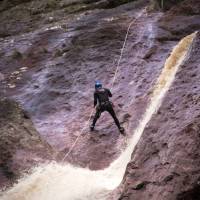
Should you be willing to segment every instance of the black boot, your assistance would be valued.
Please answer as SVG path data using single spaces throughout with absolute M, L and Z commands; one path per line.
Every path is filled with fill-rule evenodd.
M 122 135 L 125 135 L 125 131 L 123 127 L 120 127 L 119 130 Z
M 90 130 L 93 131 L 94 131 L 94 125 L 90 125 Z

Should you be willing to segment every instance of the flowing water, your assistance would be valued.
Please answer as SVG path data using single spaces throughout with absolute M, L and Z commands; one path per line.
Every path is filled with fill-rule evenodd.
M 121 154 L 119 158 L 112 163 L 109 167 L 103 170 L 93 171 L 83 168 L 78 168 L 68 164 L 52 163 L 36 167 L 30 174 L 26 175 L 21 179 L 10 189 L 1 193 L 1 200 L 105 200 L 108 196 L 108 194 L 120 184 L 122 180 L 128 163 L 131 159 L 131 155 L 142 134 L 145 127 L 152 117 L 152 116 L 158 109 L 165 95 L 173 81 L 176 73 L 180 65 L 184 62 L 194 37 L 195 37 L 195 33 L 194 33 L 182 39 L 179 43 L 173 50 L 166 62 L 159 78 L 153 90 L 150 102 L 142 119 L 129 142 L 129 144 L 125 151 Z

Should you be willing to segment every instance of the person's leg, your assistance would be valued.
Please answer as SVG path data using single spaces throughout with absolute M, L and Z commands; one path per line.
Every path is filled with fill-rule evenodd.
M 101 109 L 98 107 L 97 107 L 94 119 L 93 118 L 93 122 L 91 126 L 90 125 L 91 130 L 94 130 L 95 125 L 101 114 Z
M 115 111 L 114 111 L 112 106 L 110 104 L 107 108 L 107 110 L 110 114 L 114 120 L 115 123 L 119 129 L 120 131 L 121 127 L 119 121 L 116 116 Z

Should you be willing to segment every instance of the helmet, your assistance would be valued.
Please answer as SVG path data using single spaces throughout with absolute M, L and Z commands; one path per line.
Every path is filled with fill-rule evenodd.
M 95 81 L 95 89 L 103 88 L 102 87 L 102 83 L 99 81 Z

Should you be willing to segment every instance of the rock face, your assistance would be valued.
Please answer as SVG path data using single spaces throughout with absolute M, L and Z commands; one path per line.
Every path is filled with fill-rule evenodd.
M 41 138 L 35 129 L 28 115 L 20 108 L 18 104 L 10 100 L 5 99 L 0 101 L 0 145 L 1 149 L 0 154 L 0 180 L 1 178 L 0 186 L 7 185 L 8 180 L 10 182 L 15 179 L 20 175 L 23 170 L 30 168 L 39 161 L 43 162 L 43 161 L 51 158 L 50 154 L 52 150 Z
M 192 49 L 186 62 L 182 65 L 177 74 L 174 82 L 157 113 L 153 117 L 144 131 L 143 135 L 132 156 L 132 161 L 129 163 L 123 183 L 123 191 L 119 199 L 128 200 L 143 199 L 181 200 L 185 199 L 190 200 L 196 200 L 200 198 L 200 188 L 199 184 L 200 176 L 200 171 L 199 167 L 200 161 L 199 147 L 200 141 L 199 137 L 200 127 L 200 100 L 200 91 L 199 82 L 200 78 L 199 74 L 200 64 L 199 65 L 200 59 L 199 57 L 200 51 L 199 47 L 200 43 L 200 33 L 198 33 L 196 38 L 193 43 Z
M 30 115 L 37 129 L 45 140 L 58 151 L 60 152 L 58 160 L 62 158 L 70 148 L 89 118 L 93 105 L 92 99 L 93 95 L 94 80 L 100 79 L 106 87 L 110 87 L 113 78 L 120 52 L 128 26 L 131 20 L 135 19 L 134 25 L 131 29 L 127 44 L 112 92 L 115 105 L 115 109 L 120 120 L 127 129 L 127 135 L 129 135 L 128 129 L 135 127 L 145 107 L 148 98 L 148 93 L 156 78 L 169 51 L 175 42 L 159 47 L 158 42 L 154 40 L 154 33 L 153 28 L 160 17 L 160 14 L 153 14 L 149 17 L 143 8 L 148 2 L 142 1 L 109 10 L 100 10 L 98 9 L 76 14 L 70 20 L 66 18 L 58 23 L 53 23 L 48 27 L 41 29 L 22 35 L 12 37 L 2 41 L 1 71 L 5 78 L 1 85 L 2 96 L 5 95 L 13 98 L 20 102 Z M 110 162 L 119 155 L 121 148 L 126 145 L 124 139 L 118 132 L 109 115 L 103 115 L 97 124 L 97 131 L 90 133 L 87 126 L 77 144 L 71 153 L 67 160 L 77 165 L 86 166 L 92 169 L 101 169 L 109 165 Z M 160 52 L 163 52 L 163 58 L 158 60 Z M 67 24 L 67 28 L 62 28 L 64 23 Z M 134 115 L 130 109 L 133 105 Z M 126 103 L 122 100 L 126 98 Z M 152 57 L 153 52 L 156 54 Z M 144 27 L 148 24 L 148 28 Z M 147 40 L 147 44 L 143 42 Z M 136 28 L 138 32 L 134 31 Z
M 120 135 L 111 118 L 106 114 L 99 120 L 95 131 L 90 134 L 87 123 L 93 104 L 92 100 L 94 81 L 100 79 L 106 87 L 110 87 L 112 82 L 117 63 L 128 26 L 134 20 L 129 33 L 126 46 L 112 90 L 115 109 L 122 124 L 126 129 L 127 137 L 131 137 L 134 130 L 137 126 L 147 106 L 152 89 L 167 57 L 173 47 L 183 37 L 200 28 L 199 11 L 199 5 L 194 1 L 188 0 L 174 7 L 165 14 L 158 12 L 148 12 L 149 0 L 141 0 L 118 6 L 127 2 L 126 0 L 116 1 L 84 1 L 80 0 L 68 1 L 48 1 L 44 0 L 38 1 L 26 1 L 2 1 L 0 20 L 0 97 L 9 97 L 19 102 L 30 117 L 36 129 L 45 142 L 41 142 L 29 119 L 24 119 L 24 115 L 18 108 L 19 118 L 10 125 L 6 122 L 2 123 L 4 130 L 3 134 L 10 135 L 13 129 L 17 124 L 16 139 L 20 143 L 12 142 L 3 146 L 5 154 L 9 153 L 8 160 L 2 155 L 3 161 L 2 170 L 7 174 L 27 169 L 34 164 L 48 158 L 48 147 L 44 144 L 48 142 L 53 148 L 55 153 L 59 152 L 55 160 L 59 161 L 64 157 L 79 135 L 82 129 L 85 128 L 76 145 L 65 161 L 78 166 L 87 167 L 93 170 L 106 168 L 119 154 L 126 145 L 126 140 Z M 145 165 L 144 171 L 137 171 L 139 178 L 136 183 L 132 178 L 135 164 L 130 163 L 124 182 L 124 189 L 120 198 L 127 198 L 134 199 L 135 192 L 143 191 L 145 187 L 151 186 L 150 180 L 154 182 L 145 170 L 149 170 L 157 162 L 159 150 L 164 154 L 166 149 L 173 149 L 173 144 L 168 148 L 167 140 L 157 144 L 157 137 L 153 140 L 154 135 L 145 130 L 144 135 L 150 135 L 141 140 L 142 147 L 139 144 L 136 152 L 138 163 L 141 159 L 141 169 Z M 179 176 L 169 170 L 169 174 L 163 175 L 161 180 L 155 179 L 155 185 L 167 183 Z M 167 106 L 171 100 L 176 102 L 171 104 L 178 106 L 182 98 L 174 94 L 173 98 L 168 100 Z M 189 92 L 191 86 L 185 77 L 184 87 L 177 85 L 185 91 Z M 173 116 L 183 117 L 185 103 Z M 165 117 L 162 122 L 151 119 L 153 124 L 164 126 Z M 155 160 L 146 165 L 145 158 L 151 158 L 153 153 Z M 180 121 L 173 120 L 168 122 L 171 126 L 175 123 L 182 124 L 182 117 Z M 173 131 L 174 128 L 164 127 L 163 131 Z M 129 180 L 134 182 L 134 189 L 129 186 Z M 18 163 L 25 159 L 24 168 Z M 191 103 L 193 97 L 188 97 L 187 102 Z M 181 198 L 191 192 L 180 194 Z M 12 110 L 16 109 L 15 104 L 11 104 Z M 166 109 L 166 117 L 171 114 Z M 146 175 L 149 179 L 143 179 L 142 175 Z M 192 75 L 195 81 L 199 76 Z M 27 143 L 18 139 L 23 137 Z M 144 197 L 138 195 L 137 200 Z M 190 112 L 190 103 L 187 111 Z M 187 15 L 183 12 L 186 8 Z M 178 125 L 177 131 L 181 130 Z M 152 145 L 155 149 L 151 149 Z
M 115 7 L 128 2 L 135 1 L 133 0 L 117 0 L 119 1 L 111 0 L 35 0 L 4 0 L 0 2 L 0 9 L 1 13 L 0 20 L 0 37 L 6 37 L 20 34 L 33 31 L 36 29 L 43 28 L 49 24 L 57 22 L 65 19 L 67 22 L 71 18 L 76 14 L 85 11 L 97 9 L 107 9 Z

